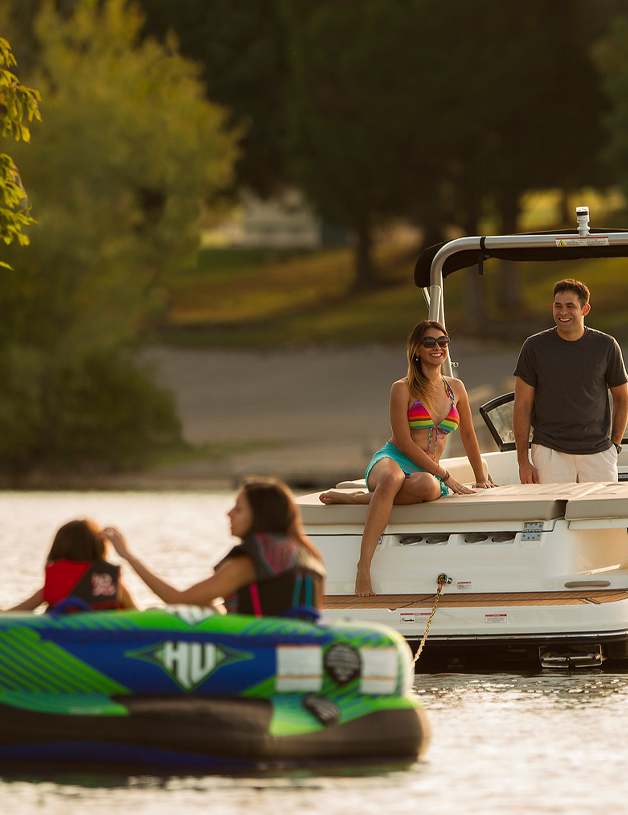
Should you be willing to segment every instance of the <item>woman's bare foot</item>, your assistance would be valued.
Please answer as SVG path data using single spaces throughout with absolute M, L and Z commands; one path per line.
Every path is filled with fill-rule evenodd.
M 370 502 L 372 493 L 360 491 L 349 492 L 342 490 L 331 489 L 323 493 L 319 496 L 319 500 L 325 504 L 367 504 Z
M 368 566 L 364 567 L 358 564 L 355 586 L 355 596 L 375 596 L 375 593 L 372 587 L 370 571 Z

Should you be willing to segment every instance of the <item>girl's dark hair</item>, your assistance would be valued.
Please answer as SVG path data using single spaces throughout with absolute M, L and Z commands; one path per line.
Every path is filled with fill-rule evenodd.
M 48 561 L 68 560 L 78 562 L 92 562 L 105 559 L 106 549 L 106 543 L 98 526 L 90 520 L 81 519 L 68 522 L 59 528 L 54 538 L 48 557 Z
M 302 543 L 320 559 L 320 555 L 303 531 L 300 511 L 289 488 L 283 482 L 273 478 L 254 478 L 244 482 L 242 489 L 251 508 L 253 517 L 250 532 L 284 535 L 298 540 Z

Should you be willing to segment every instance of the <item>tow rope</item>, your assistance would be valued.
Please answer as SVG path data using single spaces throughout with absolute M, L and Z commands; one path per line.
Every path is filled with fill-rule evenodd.
M 423 637 L 415 654 L 413 661 L 413 665 L 416 663 L 420 656 L 426 641 L 432 621 L 435 615 L 440 596 L 444 585 L 452 583 L 452 579 L 444 573 L 439 574 L 437 579 L 438 585 L 434 604 L 429 618 L 426 627 Z

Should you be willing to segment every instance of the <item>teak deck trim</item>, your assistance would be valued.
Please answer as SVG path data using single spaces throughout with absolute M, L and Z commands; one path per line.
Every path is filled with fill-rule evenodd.
M 453 594 L 442 592 L 438 606 L 451 608 L 472 607 L 531 606 L 540 605 L 545 606 L 610 603 L 628 599 L 628 590 L 609 589 L 601 590 L 589 590 L 577 591 L 491 593 L 473 594 L 459 593 Z M 359 597 L 352 595 L 327 595 L 325 599 L 325 609 L 330 610 L 387 609 L 392 611 L 406 608 L 431 610 L 436 598 L 436 593 L 427 595 L 405 594 L 383 594 L 366 597 Z

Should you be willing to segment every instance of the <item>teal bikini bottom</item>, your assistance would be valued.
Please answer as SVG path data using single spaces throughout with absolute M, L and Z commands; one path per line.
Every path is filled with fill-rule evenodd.
M 375 453 L 367 467 L 365 476 L 368 488 L 371 492 L 368 482 L 369 475 L 374 465 L 383 459 L 389 458 L 396 462 L 407 477 L 411 474 L 418 472 L 429 472 L 424 469 L 417 466 L 390 442 L 386 442 L 383 448 Z M 440 484 L 441 497 L 448 495 L 449 490 L 443 481 L 435 475 Z

